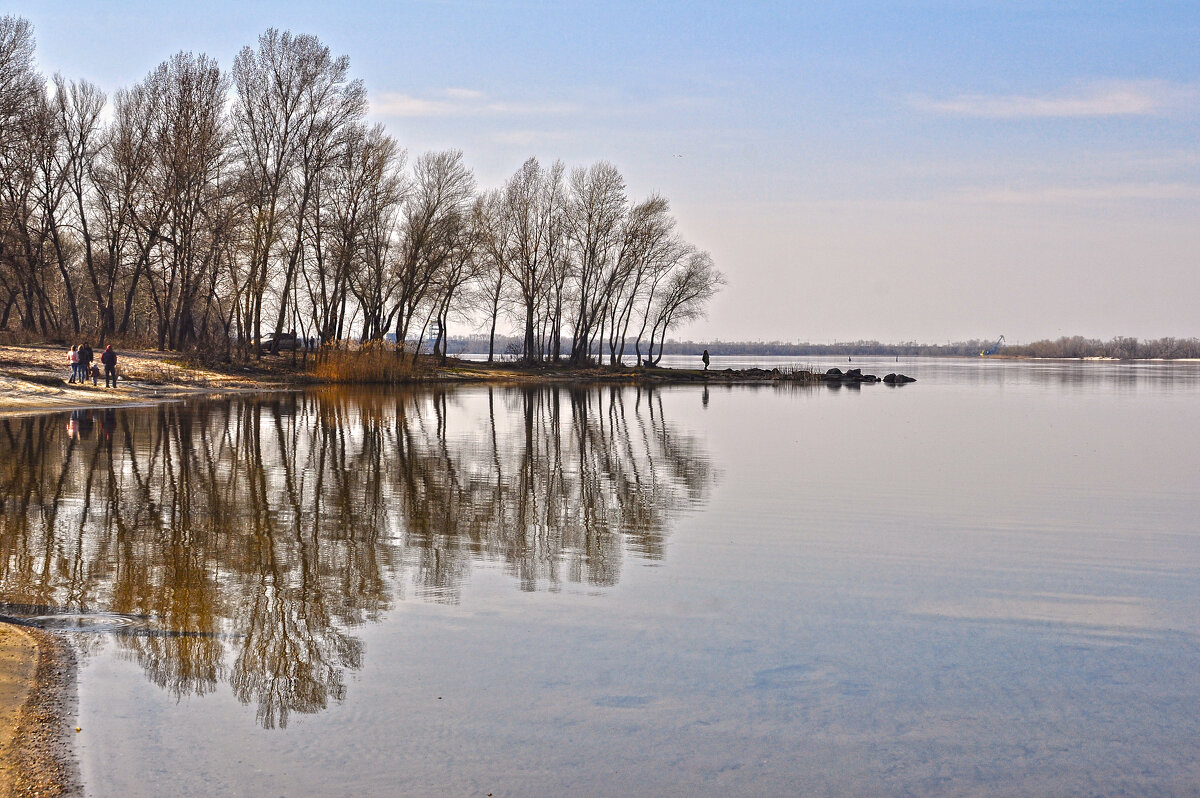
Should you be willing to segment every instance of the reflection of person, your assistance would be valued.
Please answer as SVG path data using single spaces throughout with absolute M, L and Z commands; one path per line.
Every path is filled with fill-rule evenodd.
M 103 411 L 101 418 L 101 427 L 106 439 L 111 439 L 116 427 L 116 411 L 110 408 Z
M 110 387 L 110 378 L 111 380 L 111 387 L 115 388 L 117 383 L 116 372 L 116 368 L 117 356 L 110 343 L 106 348 L 102 354 L 100 359 L 104 367 L 104 376 L 106 388 Z
M 702 359 L 704 366 L 704 370 L 707 371 L 709 367 L 710 361 L 710 357 L 709 353 L 707 349 L 704 349 L 702 355 Z
M 68 432 L 74 425 L 75 436 L 81 439 L 85 439 L 89 437 L 94 425 L 90 411 L 79 409 L 72 412 L 68 423 Z

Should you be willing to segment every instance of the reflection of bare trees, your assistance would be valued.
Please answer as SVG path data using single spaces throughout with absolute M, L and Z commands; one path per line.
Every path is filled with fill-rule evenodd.
M 0 600 L 17 604 L 46 605 L 151 617 L 155 632 L 116 638 L 154 682 L 178 695 L 207 693 L 227 679 L 240 700 L 255 703 L 263 726 L 285 725 L 290 712 L 315 712 L 345 694 L 344 670 L 362 665 L 363 646 L 350 630 L 381 615 L 406 582 L 427 600 L 455 602 L 473 561 L 498 562 L 527 590 L 558 589 L 566 582 L 615 585 L 625 550 L 648 559 L 661 559 L 670 516 L 703 498 L 713 474 L 698 443 L 666 422 L 655 391 L 609 388 L 540 388 L 307 395 L 167 405 L 142 410 L 98 411 L 0 420 Z

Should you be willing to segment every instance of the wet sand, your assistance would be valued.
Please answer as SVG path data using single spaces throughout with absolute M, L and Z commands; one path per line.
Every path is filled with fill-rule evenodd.
M 74 796 L 82 793 L 73 740 L 76 711 L 74 686 L 75 672 L 74 652 L 68 643 L 45 631 L 0 623 L 0 798 L 32 796 Z

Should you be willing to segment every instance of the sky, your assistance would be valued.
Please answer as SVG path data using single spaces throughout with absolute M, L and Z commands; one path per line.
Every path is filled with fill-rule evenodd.
M 41 71 L 92 81 L 108 92 L 136 82 L 176 51 L 206 52 L 226 67 L 268 27 L 316 35 L 337 54 L 345 54 L 369 91 L 372 119 L 383 122 L 412 155 L 431 149 L 460 148 L 482 187 L 497 186 L 531 156 L 575 166 L 608 159 L 621 170 L 634 201 L 656 192 L 669 198 L 683 235 L 713 256 L 728 282 L 704 318 L 672 336 L 702 340 L 942 342 L 1001 335 L 1016 343 L 1061 336 L 1200 337 L 1200 2 L 984 2 L 751 2 L 426 0 L 422 2 L 114 2 L 9 0 L 1 11 L 33 22 Z

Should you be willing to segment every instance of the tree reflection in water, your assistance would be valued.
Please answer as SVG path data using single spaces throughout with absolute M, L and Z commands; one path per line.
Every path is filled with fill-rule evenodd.
M 682 510 L 702 502 L 715 476 L 699 441 L 665 421 L 660 394 L 644 388 L 532 388 L 297 394 L 0 419 L 0 600 L 6 603 L 149 617 L 152 625 L 115 638 L 153 682 L 179 696 L 209 693 L 227 679 L 239 701 L 255 704 L 263 727 L 285 726 L 290 712 L 316 712 L 345 696 L 344 671 L 361 667 L 364 647 L 350 630 L 378 618 L 411 585 L 420 599 L 455 603 L 473 561 L 500 562 L 524 590 L 559 589 L 565 582 L 607 586 L 617 583 L 625 550 L 647 559 L 661 559 L 669 521 Z

